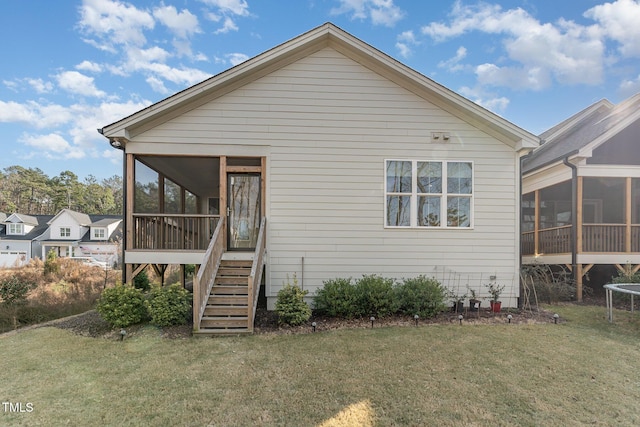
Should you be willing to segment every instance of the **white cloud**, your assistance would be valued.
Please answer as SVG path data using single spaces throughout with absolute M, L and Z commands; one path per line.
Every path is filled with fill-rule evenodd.
M 50 82 L 46 82 L 39 78 L 37 79 L 27 79 L 28 84 L 38 93 L 42 94 L 51 92 L 53 89 L 53 84 Z
M 541 23 L 521 8 L 503 10 L 501 6 L 482 3 L 472 6 L 464 5 L 458 0 L 454 5 L 449 23 L 432 23 L 421 28 L 422 32 L 438 42 L 460 36 L 473 31 L 477 31 L 504 36 L 503 45 L 508 59 L 514 62 L 514 65 L 506 65 L 484 64 L 476 68 L 476 72 L 489 84 L 500 85 L 499 76 L 507 78 L 504 85 L 516 88 L 528 88 L 541 89 L 549 86 L 554 79 L 562 84 L 599 84 L 603 79 L 604 44 L 600 37 L 601 32 L 595 26 L 584 26 L 562 19 L 555 23 Z
M 394 0 L 338 0 L 340 4 L 339 7 L 333 8 L 330 13 L 334 15 L 350 14 L 352 19 L 356 19 L 363 20 L 370 19 L 374 25 L 383 25 L 392 27 L 405 16 L 405 12 L 394 4 Z
M 223 26 L 214 32 L 214 34 L 223 34 L 227 33 L 231 31 L 238 31 L 238 27 L 233 19 L 229 17 L 225 17 L 224 19 Z
M 248 3 L 244 0 L 200 0 L 206 4 L 218 8 L 222 13 L 226 14 L 230 14 L 240 16 L 250 16 Z
M 171 92 L 167 89 L 162 80 L 152 76 L 146 79 L 146 81 L 153 90 L 158 93 L 165 94 L 165 95 L 170 93 Z
M 178 38 L 186 38 L 195 33 L 201 32 L 198 22 L 198 18 L 186 9 L 184 9 L 180 12 L 173 6 L 164 6 L 164 5 L 153 10 L 154 17 L 171 30 Z
M 225 56 L 230 63 L 234 66 L 239 64 L 245 61 L 250 58 L 246 55 L 241 53 L 229 53 L 231 54 L 226 54 Z
M 412 53 L 412 47 L 421 44 L 416 38 L 414 33 L 410 30 L 403 32 L 397 36 L 396 48 L 398 49 L 401 56 L 405 58 L 409 57 Z
M 73 119 L 73 115 L 63 106 L 53 104 L 49 105 L 40 104 L 32 101 L 22 104 L 13 101 L 7 102 L 0 101 L 0 122 L 11 123 L 24 123 L 36 128 L 57 127 L 68 123 Z
M 640 24 L 640 3 L 632 0 L 618 0 L 614 2 L 598 5 L 586 11 L 584 16 L 598 22 L 604 35 L 619 43 L 619 50 L 622 55 L 628 57 L 640 57 Z
M 60 135 L 56 133 L 51 133 L 44 135 L 31 135 L 23 134 L 19 139 L 20 142 L 32 148 L 37 149 L 40 154 L 45 157 L 58 159 L 63 158 L 79 158 L 84 157 L 84 153 L 81 150 L 73 149 L 71 145 Z
M 104 97 L 106 94 L 102 91 L 97 89 L 94 83 L 94 78 L 82 74 L 76 71 L 67 71 L 59 73 L 56 77 L 58 81 L 58 85 L 63 89 L 71 93 L 84 96 L 99 97 Z
M 102 65 L 86 60 L 75 66 L 76 70 L 98 73 L 102 72 Z
M 132 5 L 115 0 L 83 0 L 80 10 L 79 28 L 88 35 L 97 38 L 98 40 L 86 39 L 104 50 L 113 50 L 113 44 L 120 44 L 142 46 L 147 42 L 143 32 L 154 28 L 155 23 L 153 17 L 148 11 L 139 9 Z
M 507 109 L 509 102 L 509 98 L 497 96 L 494 94 L 485 92 L 483 88 L 471 88 L 466 86 L 459 89 L 459 93 L 477 104 L 482 106 L 487 109 L 496 113 L 499 113 Z
M 439 68 L 444 68 L 451 72 L 460 71 L 464 67 L 460 63 L 467 55 L 467 50 L 464 46 L 460 46 L 456 51 L 456 55 L 453 57 L 447 60 L 439 62 L 438 65 Z
M 625 79 L 621 82 L 619 87 L 619 91 L 622 95 L 625 98 L 629 97 L 639 92 L 640 92 L 640 74 L 634 78 L 629 79 Z

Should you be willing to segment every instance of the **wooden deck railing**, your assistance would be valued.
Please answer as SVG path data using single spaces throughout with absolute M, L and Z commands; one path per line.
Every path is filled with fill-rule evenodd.
M 631 224 L 630 243 L 627 245 L 627 224 L 583 224 L 582 231 L 582 247 L 580 253 L 626 253 L 629 246 L 631 253 L 640 252 L 640 224 Z M 571 225 L 539 230 L 539 243 L 538 254 L 550 254 L 569 253 L 571 249 L 570 241 Z M 522 232 L 521 239 L 521 250 L 523 255 L 535 255 L 535 231 Z
M 133 249 L 162 250 L 205 250 L 220 219 L 219 215 L 165 214 L 133 214 Z
M 583 224 L 582 238 L 583 242 L 582 248 L 582 252 L 626 252 L 626 224 Z
M 194 331 L 199 331 L 200 327 L 200 323 L 206 306 L 208 298 L 215 280 L 224 250 L 224 227 L 225 219 L 221 218 L 218 222 L 206 252 L 202 263 L 193 281 L 193 313 Z
M 260 227 L 255 250 L 251 272 L 248 278 L 248 306 L 249 304 L 248 323 L 250 332 L 253 332 L 254 322 L 260 285 L 261 285 L 263 272 L 266 243 L 266 217 L 263 217 Z
M 565 226 L 557 227 L 541 230 L 539 232 L 539 245 L 538 252 L 542 254 L 554 254 L 567 253 L 571 252 L 571 226 Z

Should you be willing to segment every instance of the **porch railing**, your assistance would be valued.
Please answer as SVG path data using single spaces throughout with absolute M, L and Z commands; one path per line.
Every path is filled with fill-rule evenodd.
M 251 332 L 253 331 L 255 315 L 260 285 L 262 281 L 266 243 L 266 217 L 263 217 L 261 223 L 257 240 L 255 253 L 251 270 L 248 280 L 248 307 L 249 305 L 248 322 L 249 328 Z
M 209 295 L 213 286 L 224 251 L 224 227 L 225 219 L 221 218 L 218 222 L 209 245 L 206 252 L 202 263 L 193 281 L 193 313 L 194 331 L 199 331 L 200 327 L 200 323 L 208 300 Z
M 582 231 L 582 245 L 581 252 L 604 253 L 626 253 L 629 246 L 631 252 L 635 253 L 640 252 L 640 225 L 636 224 L 631 225 L 630 241 L 627 245 L 627 224 L 583 224 Z M 550 254 L 569 253 L 571 249 L 570 240 L 571 226 L 565 226 L 539 230 L 539 244 L 538 253 L 543 254 Z M 535 231 L 522 232 L 521 241 L 522 255 L 535 255 Z
M 206 250 L 208 245 L 220 219 L 220 215 L 169 214 L 133 214 L 133 249 L 158 250 Z
M 571 225 L 558 227 L 541 230 L 539 232 L 539 245 L 538 252 L 542 254 L 554 254 L 567 253 L 571 252 Z

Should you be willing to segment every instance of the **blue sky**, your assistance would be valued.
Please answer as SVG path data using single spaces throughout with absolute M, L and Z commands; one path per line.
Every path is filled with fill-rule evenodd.
M 1 62 L 0 73 L 0 169 L 13 165 L 42 169 L 50 177 L 69 169 L 82 179 L 91 174 L 100 180 L 121 173 L 121 157 L 96 130 L 328 21 L 453 90 L 536 135 L 602 98 L 617 103 L 640 91 L 640 0 L 521 1 L 305 0 L 141 0 L 129 2 L 116 0 L 24 0 L 4 3 L 0 17 Z

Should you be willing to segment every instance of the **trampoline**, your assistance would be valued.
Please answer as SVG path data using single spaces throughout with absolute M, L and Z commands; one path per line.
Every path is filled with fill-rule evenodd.
M 620 284 L 610 284 L 604 285 L 606 296 L 606 302 L 608 313 L 608 318 L 609 322 L 613 322 L 613 291 L 629 294 L 631 295 L 631 312 L 633 315 L 634 309 L 634 295 L 640 295 L 640 284 L 618 283 Z

